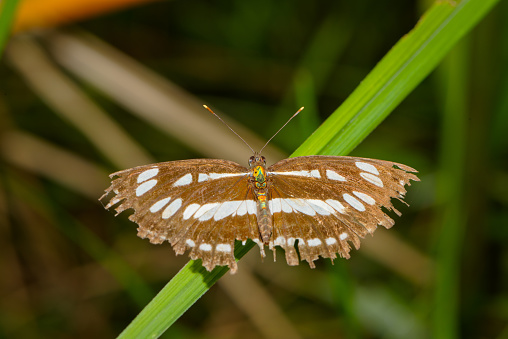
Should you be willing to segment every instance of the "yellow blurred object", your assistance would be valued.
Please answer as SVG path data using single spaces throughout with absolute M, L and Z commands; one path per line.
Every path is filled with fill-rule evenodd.
M 14 33 L 35 28 L 46 28 L 76 21 L 118 9 L 130 6 L 155 1 L 153 0 L 55 0 L 23 0 L 19 5 L 17 16 L 13 28 Z

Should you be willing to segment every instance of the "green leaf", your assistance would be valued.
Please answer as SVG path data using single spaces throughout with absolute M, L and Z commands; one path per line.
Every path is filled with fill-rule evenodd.
M 294 152 L 293 156 L 316 154 L 347 154 L 387 117 L 391 112 L 437 65 L 462 36 L 472 29 L 499 0 L 465 0 L 460 2 L 444 1 L 437 2 L 425 14 L 414 29 L 400 40 L 379 63 L 360 85 L 321 127 Z M 191 261 L 177 274 L 121 334 L 119 338 L 154 338 L 159 336 L 211 287 L 228 269 L 219 267 L 208 273 L 201 266 L 200 261 L 195 262 Z M 238 259 L 252 247 L 252 243 L 236 249 L 235 253 Z
M 19 0 L 10 0 L 8 1 L 0 2 L 0 57 L 4 47 L 4 46 L 10 34 L 11 30 L 11 25 L 16 13 L 16 10 Z

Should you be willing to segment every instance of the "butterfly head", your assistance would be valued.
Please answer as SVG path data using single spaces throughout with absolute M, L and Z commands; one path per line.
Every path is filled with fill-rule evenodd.
M 257 152 L 255 152 L 255 154 L 249 158 L 249 168 L 252 169 L 258 166 L 266 166 L 266 161 L 265 157 L 261 155 Z

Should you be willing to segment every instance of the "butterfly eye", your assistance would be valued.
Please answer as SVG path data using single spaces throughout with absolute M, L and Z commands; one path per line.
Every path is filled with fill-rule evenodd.
M 261 159 L 264 164 L 266 164 L 266 160 L 264 156 L 261 156 Z
M 254 158 L 256 157 L 252 156 L 250 157 L 248 163 L 249 161 L 249 165 L 251 165 L 254 160 Z

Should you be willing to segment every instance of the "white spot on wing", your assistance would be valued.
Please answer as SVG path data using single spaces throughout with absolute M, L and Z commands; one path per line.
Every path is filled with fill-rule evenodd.
M 328 179 L 340 181 L 347 181 L 345 177 L 341 175 L 334 171 L 330 170 L 326 170 L 326 175 Z
M 276 213 L 281 212 L 287 213 L 300 212 L 308 215 L 313 216 L 317 213 L 321 215 L 328 215 L 336 213 L 336 209 L 343 214 L 344 208 L 341 203 L 335 200 L 331 203 L 316 199 L 280 198 L 275 198 L 269 201 L 269 207 L 272 213 Z
M 355 162 L 355 165 L 362 170 L 376 175 L 379 175 L 379 173 L 376 167 L 371 164 L 363 162 Z
M 355 195 L 363 201 L 367 203 L 367 204 L 374 205 L 375 203 L 375 201 L 371 196 L 361 192 L 353 191 L 354 196 Z
M 245 173 L 210 173 L 209 176 L 212 179 L 217 179 L 229 177 L 241 176 L 245 176 L 247 174 Z
M 359 211 L 365 211 L 365 206 L 358 200 L 352 196 L 346 193 L 347 194 L 343 194 L 343 197 L 346 202 L 354 208 Z
M 383 187 L 384 186 L 383 183 L 379 177 L 370 173 L 367 173 L 363 172 L 359 174 L 361 175 L 360 176 L 371 183 L 379 187 Z
M 321 245 L 322 242 L 321 241 L 319 238 L 313 238 L 315 239 L 311 239 L 307 241 L 308 245 L 308 246 L 313 247 Z
M 236 212 L 237 215 L 242 216 L 246 214 L 247 212 L 247 206 L 246 201 L 241 201 L 241 202 Z
M 274 241 L 274 245 L 277 246 L 284 246 L 286 242 L 285 238 L 282 236 L 277 237 Z
M 183 176 L 174 183 L 173 186 L 182 186 L 190 184 L 192 181 L 192 175 L 193 174 L 189 173 Z
M 218 179 L 222 178 L 240 176 L 244 176 L 248 174 L 244 173 L 207 173 L 209 174 L 203 173 L 199 173 L 198 176 L 198 182 L 201 182 L 206 181 L 210 179 Z
M 209 244 L 204 243 L 200 245 L 199 248 L 200 250 L 205 251 L 210 251 L 212 250 L 212 246 Z
M 278 172 L 270 172 L 267 174 L 284 175 L 301 176 L 307 177 L 311 174 L 307 171 L 301 170 L 303 171 L 296 171 Z
M 153 204 L 150 208 L 150 212 L 154 213 L 158 211 L 164 207 L 170 200 L 172 198 L 168 197 L 163 199 L 162 199 Z
M 187 238 L 186 243 L 189 247 L 195 247 L 195 242 L 193 240 L 189 239 L 188 240 Z
M 335 238 L 331 237 L 326 239 L 326 244 L 328 245 L 332 245 L 338 242 L 337 241 Z
M 214 204 L 214 206 L 206 212 L 200 217 L 199 218 L 200 221 L 205 221 L 211 219 L 216 212 L 217 210 L 220 206 L 220 204 L 216 203 L 218 204 Z
M 314 170 L 310 171 L 310 176 L 313 177 L 317 178 L 321 178 L 321 176 L 319 170 Z
M 340 234 L 339 238 L 340 240 L 344 240 L 348 238 L 348 234 L 345 232 L 344 232 Z
M 253 200 L 246 200 L 247 208 L 247 212 L 250 214 L 256 214 L 256 208 L 257 210 L 256 202 Z
M 333 199 L 329 199 L 325 201 L 327 202 L 326 203 L 332 207 L 337 211 L 340 213 L 344 214 L 345 212 L 345 207 L 338 201 Z
M 229 244 L 219 244 L 216 246 L 216 250 L 220 252 L 225 252 L 230 253 L 231 251 L 231 245 Z
M 214 216 L 214 220 L 219 220 L 233 214 L 237 210 L 239 206 L 242 202 L 241 200 L 237 200 L 235 201 L 227 201 L 221 204 L 221 205 L 216 212 Z
M 287 203 L 287 200 L 289 199 L 282 199 L 282 198 L 280 199 L 282 211 L 285 213 L 292 213 L 293 211 L 292 207 Z
M 281 203 L 281 199 L 279 198 L 274 198 L 269 201 L 269 208 L 272 214 L 275 213 L 281 212 L 282 208 Z
M 196 212 L 193 217 L 202 221 L 210 219 L 218 206 L 219 206 L 219 203 L 210 203 L 208 204 L 202 205 Z M 213 211 L 210 213 L 208 212 Z
M 165 210 L 163 212 L 162 217 L 163 219 L 167 219 L 174 215 L 182 205 L 182 200 L 183 199 L 179 198 L 175 200 L 171 203 L 171 204 L 167 206 Z
M 186 220 L 190 218 L 200 207 L 200 206 L 201 205 L 193 203 L 195 204 L 190 204 L 184 211 L 183 215 L 183 219 Z
M 154 187 L 156 185 L 157 181 L 156 179 L 152 179 L 143 183 L 136 188 L 136 196 L 140 196 L 144 194 Z
M 149 179 L 157 175 L 159 171 L 159 168 L 155 167 L 156 168 L 153 168 L 146 170 L 138 175 L 137 182 L 138 183 L 140 183 Z
M 296 171 L 276 172 L 270 172 L 267 174 L 284 175 L 298 176 L 305 177 L 310 177 L 321 178 L 319 171 L 320 170 L 314 170 L 310 171 L 306 170 L 301 170 L 300 171 Z
M 293 199 L 285 199 L 288 204 L 294 209 L 305 214 L 312 216 L 314 216 L 316 213 L 306 202 L 304 199 L 295 198 Z
M 335 210 L 329 205 L 323 201 L 322 200 L 312 199 L 306 199 L 307 203 L 319 214 L 322 215 L 327 215 L 334 214 Z
M 196 212 L 194 215 L 194 219 L 195 217 L 196 219 L 200 217 L 209 210 L 219 205 L 219 203 L 210 203 L 208 204 L 202 205 Z

